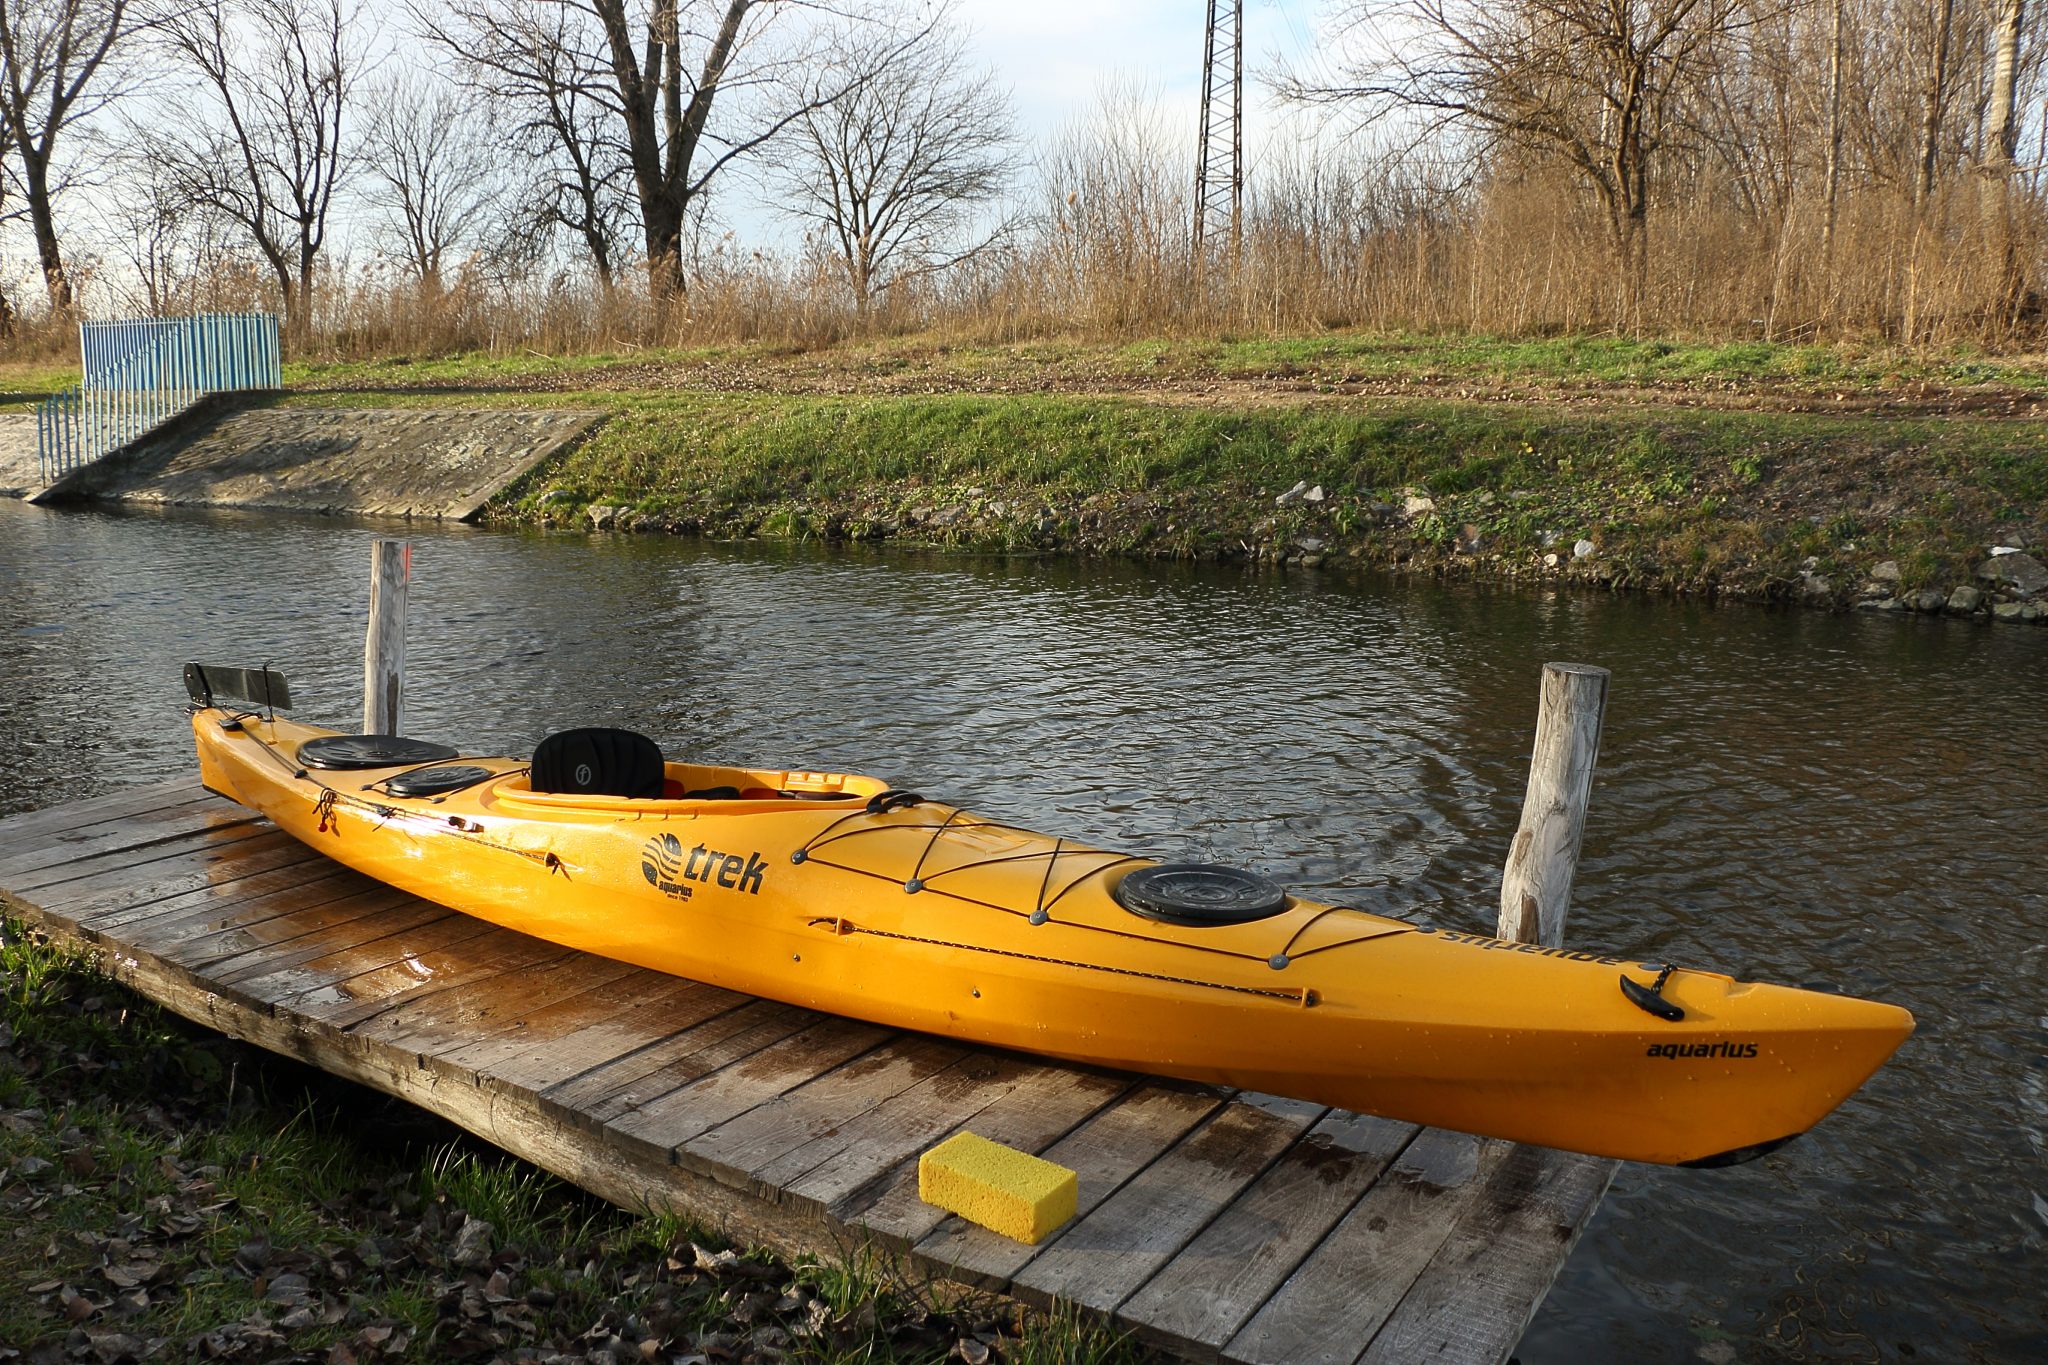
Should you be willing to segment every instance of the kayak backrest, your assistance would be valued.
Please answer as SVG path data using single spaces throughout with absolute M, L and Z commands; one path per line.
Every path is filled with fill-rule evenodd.
M 190 662 L 184 665 L 183 674 L 188 693 L 194 704 L 203 707 L 213 706 L 224 700 L 238 700 L 262 706 L 267 711 L 292 708 L 289 684 L 283 675 L 268 669 L 255 669 Z
M 613 796 L 630 799 L 658 799 L 663 796 L 664 760 L 660 747 L 644 735 L 621 729 L 591 727 L 556 733 L 543 739 L 534 752 L 528 781 L 534 792 Z

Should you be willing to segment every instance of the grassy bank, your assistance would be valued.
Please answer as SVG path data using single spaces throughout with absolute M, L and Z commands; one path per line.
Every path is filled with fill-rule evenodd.
M 1539 404 L 1320 401 L 1247 407 L 1155 403 L 1132 398 L 1008 395 L 885 397 L 692 394 L 614 400 L 615 414 L 590 440 L 529 476 L 493 508 L 497 520 L 740 536 L 836 539 L 907 537 L 968 548 L 1322 562 L 1341 557 L 1443 573 L 1576 578 L 1619 586 L 1766 597 L 1796 593 L 1849 595 L 1885 560 L 1898 564 L 1901 590 L 1964 583 L 1992 540 L 2039 545 L 2048 530 L 2048 425 L 2034 421 L 1665 410 L 1617 412 Z
M 0 1344 L 30 1361 L 220 1360 L 328 1362 L 584 1359 L 759 1362 L 1137 1362 L 1137 1352 L 1064 1316 L 1020 1315 L 956 1293 L 916 1296 L 890 1286 L 872 1257 L 834 1265 L 776 1263 L 672 1218 L 636 1217 L 598 1202 L 408 1106 L 190 1026 L 95 973 L 88 963 L 0 919 Z
M 328 406 L 583 407 L 614 414 L 593 439 L 537 471 L 490 508 L 498 522 L 785 538 L 910 539 L 974 549 L 1376 564 L 1433 573 L 1579 580 L 1610 586 L 1850 604 L 1881 565 L 1897 602 L 1969 584 L 1989 545 L 2048 543 L 2048 357 L 1838 346 L 1337 332 L 1303 337 L 957 344 L 936 336 L 869 339 L 810 349 L 754 344 L 608 354 L 413 356 L 288 366 L 286 404 Z M 50 374 L 0 367 L 0 387 L 28 394 Z

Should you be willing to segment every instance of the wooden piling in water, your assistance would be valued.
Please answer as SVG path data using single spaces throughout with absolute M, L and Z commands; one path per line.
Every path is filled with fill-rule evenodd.
M 1610 673 L 1605 668 L 1556 662 L 1544 665 L 1537 727 L 1524 806 L 1504 874 L 1497 936 L 1503 940 L 1561 946 L 1604 720 Z
M 410 571 L 411 547 L 407 541 L 378 538 L 373 543 L 370 608 L 365 647 L 363 733 L 393 735 L 399 734 L 404 656 L 404 632 Z

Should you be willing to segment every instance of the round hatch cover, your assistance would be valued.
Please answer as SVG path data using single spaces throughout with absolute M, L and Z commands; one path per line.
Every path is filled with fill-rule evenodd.
M 1275 915 L 1287 907 L 1287 893 L 1278 883 L 1251 871 L 1215 864 L 1166 863 L 1128 873 L 1114 890 L 1114 898 L 1129 911 L 1150 919 L 1182 926 L 1210 927 L 1250 922 Z
M 300 745 L 298 759 L 306 768 L 332 770 L 362 769 L 436 763 L 456 758 L 459 751 L 448 746 L 409 738 L 381 735 L 333 735 L 310 740 Z
M 403 797 L 426 797 L 459 790 L 485 780 L 493 775 L 489 769 L 473 765 L 444 765 L 412 770 L 396 775 L 383 783 L 384 789 L 390 794 Z

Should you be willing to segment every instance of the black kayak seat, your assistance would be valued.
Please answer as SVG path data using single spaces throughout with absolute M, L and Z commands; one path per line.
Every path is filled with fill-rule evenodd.
M 596 727 L 576 729 L 549 735 L 535 748 L 528 778 L 533 792 L 612 796 L 633 799 L 660 799 L 664 794 L 664 757 L 657 743 L 643 735 L 621 729 Z

